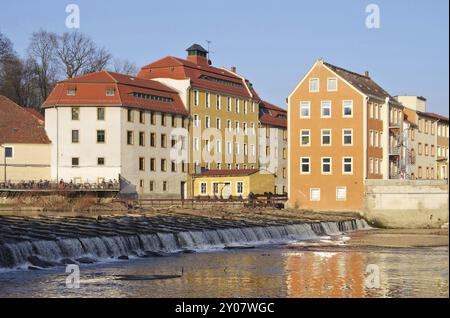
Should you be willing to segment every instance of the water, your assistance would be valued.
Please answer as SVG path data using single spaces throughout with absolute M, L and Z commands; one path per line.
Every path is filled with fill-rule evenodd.
M 67 289 L 65 283 L 67 275 L 62 268 L 39 271 L 9 271 L 0 273 L 0 296 L 7 297 L 199 297 L 449 297 L 448 247 L 406 247 L 398 248 L 356 244 L 356 241 L 378 239 L 381 235 L 366 231 L 351 235 L 351 240 L 341 235 L 328 240 L 314 239 L 297 244 L 270 246 L 261 246 L 252 250 L 236 250 L 188 254 L 159 258 L 137 258 L 130 261 L 104 263 L 81 267 L 80 289 Z M 115 279 L 117 275 L 133 275 L 176 274 L 181 272 L 184 267 L 183 277 L 174 279 L 154 281 L 120 281 Z M 191 233 L 191 235 L 184 234 L 184 246 L 190 246 L 222 241 L 218 233 Z M 365 270 L 370 263 L 378 266 L 380 273 L 380 287 L 374 289 L 367 287 Z M 159 248 L 162 240 L 173 245 L 172 237 L 165 237 L 161 240 L 149 236 L 146 245 Z M 234 235 L 252 236 L 263 235 L 262 230 L 248 232 L 243 231 Z M 132 244 L 113 239 L 111 245 Z M 387 233 L 382 240 L 392 240 Z M 28 251 L 25 245 L 22 250 Z

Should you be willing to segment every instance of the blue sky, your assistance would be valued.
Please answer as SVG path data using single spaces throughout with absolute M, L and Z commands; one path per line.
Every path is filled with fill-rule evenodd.
M 58 33 L 68 31 L 65 26 L 65 6 L 70 3 L 78 4 L 81 10 L 81 31 L 91 36 L 98 44 L 106 47 L 114 56 L 128 59 L 141 66 L 167 55 L 185 57 L 185 49 L 195 42 L 206 46 L 206 40 L 212 41 L 212 59 L 215 66 L 237 66 L 237 70 L 252 81 L 262 98 L 284 107 L 285 99 L 317 58 L 323 58 L 329 62 L 362 73 L 369 69 L 372 78 L 392 94 L 422 95 L 428 98 L 428 110 L 448 116 L 449 94 L 449 0 L 420 1 L 416 0 L 343 0 L 339 1 L 329 0 L 301 1 L 295 0 L 250 0 L 204 1 L 163 0 L 93 1 L 82 0 L 62 1 L 51 0 L 31 1 L 20 0 L 8 1 L 2 0 L 0 15 L 0 30 L 12 40 L 18 53 L 24 55 L 31 33 L 41 28 Z M 372 2 L 380 7 L 381 25 L 379 29 L 367 29 L 365 23 L 367 15 L 365 8 Z

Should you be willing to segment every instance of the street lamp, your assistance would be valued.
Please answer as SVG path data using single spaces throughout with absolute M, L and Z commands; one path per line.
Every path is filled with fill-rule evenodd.
M 1 145 L 0 144 L 0 148 L 4 149 L 3 153 L 4 151 L 4 182 L 6 186 L 6 147 Z

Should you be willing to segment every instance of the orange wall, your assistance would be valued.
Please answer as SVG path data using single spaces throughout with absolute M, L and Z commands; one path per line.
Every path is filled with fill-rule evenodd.
M 377 117 L 380 119 L 370 118 L 370 111 L 367 111 L 367 164 L 366 168 L 367 172 L 367 177 L 370 179 L 383 179 L 382 170 L 382 164 L 387 164 L 382 161 L 383 157 L 382 138 L 387 138 L 386 134 L 383 130 L 383 120 L 379 118 L 383 115 L 381 114 Z M 370 133 L 371 129 L 375 135 L 375 131 L 378 131 L 379 134 L 384 133 L 381 135 L 379 135 L 379 147 L 376 147 L 376 145 L 370 146 Z M 373 174 L 370 173 L 370 158 L 374 159 L 372 160 L 378 159 L 380 163 L 379 173 L 377 174 L 375 173 L 375 169 Z M 378 104 L 378 107 L 380 107 L 381 102 L 369 100 L 368 103 L 368 108 L 372 107 L 374 104 Z M 383 108 L 385 107 L 383 104 Z
M 322 65 L 316 65 L 308 76 L 290 97 L 289 122 L 290 137 L 289 142 L 290 148 L 289 203 L 297 208 L 324 210 L 359 210 L 363 207 L 364 184 L 364 128 L 363 112 L 364 100 L 363 96 L 342 80 L 338 79 L 338 92 L 327 92 L 327 78 L 337 76 Z M 329 120 L 320 118 L 321 100 L 330 100 L 332 104 L 332 116 Z M 321 147 L 321 131 L 324 127 L 332 129 L 332 147 Z M 310 175 L 300 175 L 300 157 L 311 157 L 312 169 Z M 342 100 L 353 100 L 353 118 L 342 118 Z M 300 119 L 300 101 L 311 101 L 311 119 Z M 342 146 L 342 132 L 342 128 L 353 128 L 353 146 Z M 311 129 L 311 147 L 300 147 L 300 129 Z M 321 175 L 321 157 L 332 157 L 332 175 Z M 353 175 L 342 175 L 342 157 L 353 157 Z M 320 78 L 320 93 L 309 93 L 309 78 Z M 347 201 L 336 201 L 336 190 L 337 186 L 347 186 Z M 321 188 L 321 201 L 310 201 L 310 188 Z

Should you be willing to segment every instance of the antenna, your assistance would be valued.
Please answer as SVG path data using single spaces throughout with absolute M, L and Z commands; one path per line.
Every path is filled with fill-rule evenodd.
M 212 41 L 208 40 L 206 40 L 207 44 L 207 48 L 208 54 L 207 52 L 208 56 L 208 61 L 210 58 L 210 54 L 215 52 L 211 52 L 210 49 Z

